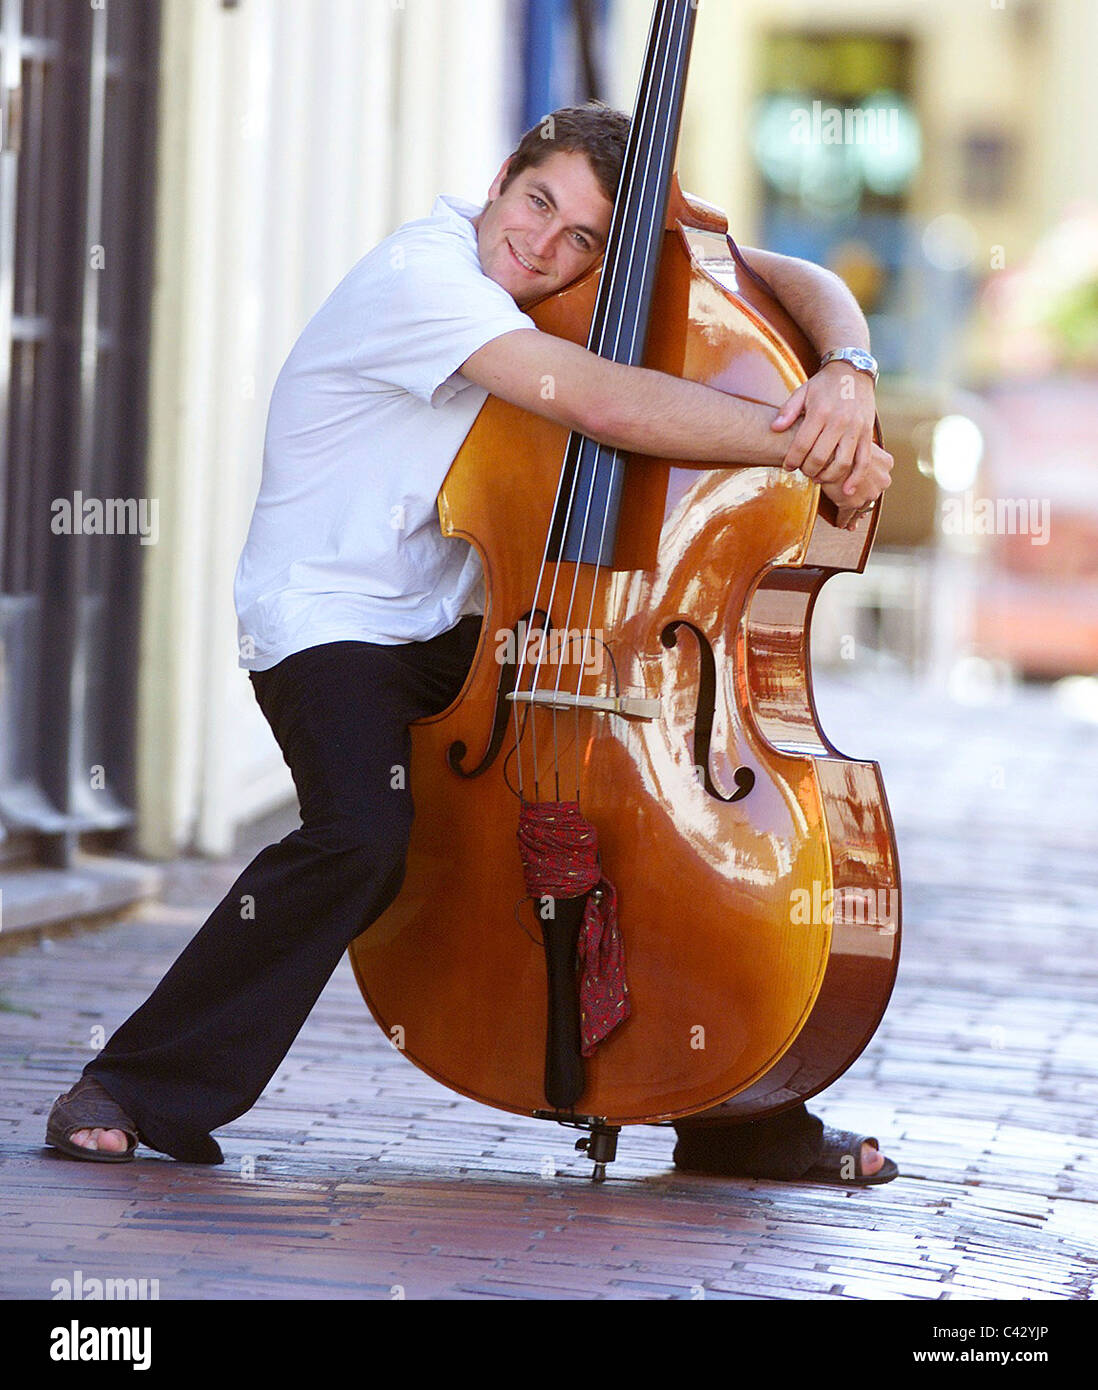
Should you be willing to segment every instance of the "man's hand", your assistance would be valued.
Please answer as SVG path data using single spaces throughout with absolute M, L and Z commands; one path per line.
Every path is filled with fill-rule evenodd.
M 838 511 L 837 523 L 841 528 L 853 530 L 860 518 L 873 504 L 890 484 L 893 457 L 874 443 L 870 451 L 869 463 L 853 494 L 849 494 L 843 482 L 821 483 L 821 491 L 834 502 Z
M 822 485 L 847 481 L 848 499 L 854 496 L 871 460 L 875 415 L 873 379 L 838 359 L 824 367 L 790 397 L 774 421 L 773 429 L 780 433 L 799 423 L 782 462 L 791 470 L 799 469 Z M 821 354 L 838 344 L 870 349 L 869 330 L 858 303 L 838 275 L 808 262 L 746 247 L 742 253 L 749 266 L 766 280 L 788 312 Z
M 775 431 L 782 432 L 801 422 L 789 445 L 783 464 L 790 471 L 800 470 L 821 484 L 846 481 L 850 497 L 856 491 L 860 477 L 868 468 L 874 438 L 875 404 L 873 381 L 867 374 L 855 371 L 848 363 L 836 361 L 819 371 L 794 393 L 781 409 L 772 426 Z
M 799 469 L 820 484 L 823 492 L 837 505 L 840 525 L 852 530 L 862 512 L 888 488 L 894 459 L 874 442 L 875 400 L 872 380 L 867 374 L 854 371 L 846 362 L 837 361 L 829 364 L 793 393 L 775 419 L 771 428 L 781 433 L 800 421 L 782 465 L 790 471 Z

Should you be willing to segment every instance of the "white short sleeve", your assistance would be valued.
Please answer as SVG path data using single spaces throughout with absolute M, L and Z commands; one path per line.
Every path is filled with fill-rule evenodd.
M 366 330 L 355 356 L 355 369 L 362 377 L 408 392 L 436 408 L 470 384 L 456 374 L 467 359 L 487 343 L 507 333 L 522 329 L 538 331 L 532 320 L 519 309 L 508 292 L 482 272 L 474 240 L 456 230 L 428 232 L 421 224 L 410 224 L 379 248 L 381 265 L 374 267 L 368 311 L 364 315 Z

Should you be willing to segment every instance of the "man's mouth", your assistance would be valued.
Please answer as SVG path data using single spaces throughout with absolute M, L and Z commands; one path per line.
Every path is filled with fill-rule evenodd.
M 519 266 L 529 273 L 540 275 L 546 273 L 539 270 L 529 262 L 522 257 L 508 241 L 507 243 L 508 247 Z

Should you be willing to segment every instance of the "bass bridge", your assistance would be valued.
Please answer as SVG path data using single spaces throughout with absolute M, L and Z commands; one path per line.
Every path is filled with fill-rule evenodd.
M 504 698 L 515 703 L 562 710 L 585 709 L 622 715 L 628 717 L 649 720 L 658 718 L 661 711 L 661 703 L 659 699 L 630 696 L 594 696 L 562 691 L 511 691 Z

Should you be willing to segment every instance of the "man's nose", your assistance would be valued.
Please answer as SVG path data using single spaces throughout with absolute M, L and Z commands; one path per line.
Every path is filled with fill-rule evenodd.
M 553 225 L 537 228 L 530 234 L 529 243 L 531 252 L 541 258 L 546 258 L 551 255 L 559 230 Z

